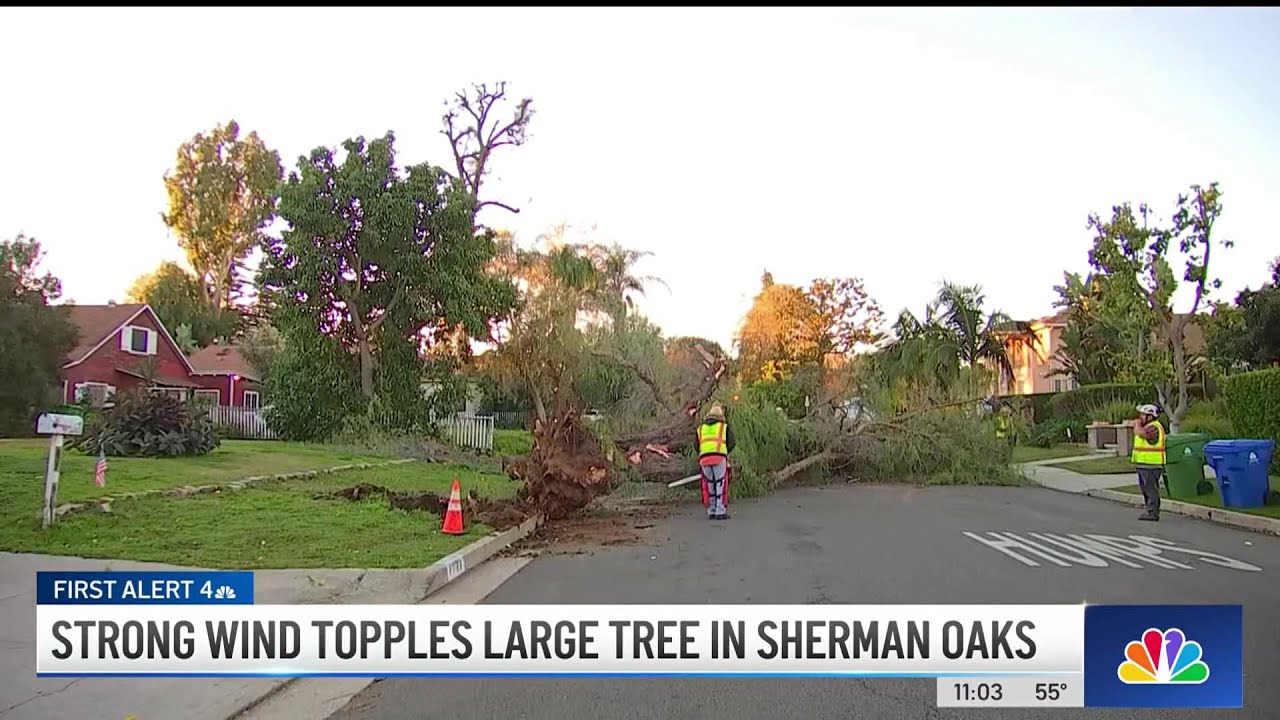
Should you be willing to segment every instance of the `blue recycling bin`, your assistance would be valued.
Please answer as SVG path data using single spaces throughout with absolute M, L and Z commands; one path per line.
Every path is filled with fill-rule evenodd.
M 1265 506 L 1269 490 L 1268 470 L 1275 445 L 1275 440 L 1245 439 L 1231 439 L 1208 442 L 1204 447 L 1204 453 L 1207 461 L 1214 470 L 1221 491 L 1223 507 L 1252 508 Z

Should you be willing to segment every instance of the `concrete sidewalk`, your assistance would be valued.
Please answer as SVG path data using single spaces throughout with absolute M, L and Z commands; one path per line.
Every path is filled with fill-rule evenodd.
M 1109 456 L 1100 454 L 1051 459 L 1021 464 L 1019 467 L 1024 477 L 1039 485 L 1064 492 L 1083 493 L 1093 490 L 1130 486 L 1137 483 L 1136 475 L 1093 475 L 1078 473 L 1051 465 L 1092 459 Z

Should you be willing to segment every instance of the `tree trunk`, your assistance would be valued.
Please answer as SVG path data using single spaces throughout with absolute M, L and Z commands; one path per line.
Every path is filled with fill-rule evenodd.
M 529 383 L 536 414 L 539 421 L 545 424 L 548 420 L 543 399 L 540 390 L 534 382 Z
M 355 332 L 357 337 L 360 367 L 361 388 L 363 396 L 367 399 L 372 399 L 374 392 L 374 379 L 373 375 L 374 363 L 370 346 L 367 330 L 363 324 L 357 321 L 355 325 Z M 353 316 L 357 317 L 353 311 Z
M 1178 395 L 1177 404 L 1169 411 L 1170 427 L 1169 432 L 1176 433 L 1181 431 L 1181 422 L 1188 408 L 1188 383 L 1186 354 L 1184 346 L 1185 322 L 1181 319 L 1175 319 L 1170 328 L 1169 338 L 1172 354 L 1174 374 L 1177 382 Z

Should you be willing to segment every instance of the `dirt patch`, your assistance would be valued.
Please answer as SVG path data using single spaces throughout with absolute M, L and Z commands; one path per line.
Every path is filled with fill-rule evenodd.
M 412 511 L 419 510 L 443 516 L 448 508 L 448 496 L 432 492 L 398 491 L 367 483 L 357 485 L 317 496 L 324 498 L 357 501 L 381 496 L 392 508 Z M 465 522 L 478 522 L 500 531 L 516 526 L 532 516 L 533 508 L 520 500 L 484 498 L 471 493 L 461 501 Z
M 660 539 L 660 528 L 663 521 L 674 509 L 669 505 L 653 502 L 641 502 L 625 508 L 597 511 L 580 516 L 548 521 L 527 538 L 503 552 L 513 556 L 525 556 L 545 554 L 586 554 L 602 548 L 620 546 L 642 546 Z

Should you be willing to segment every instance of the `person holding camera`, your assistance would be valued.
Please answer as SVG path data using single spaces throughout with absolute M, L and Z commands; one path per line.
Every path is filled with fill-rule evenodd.
M 1165 471 L 1166 455 L 1166 433 L 1158 418 L 1160 410 L 1155 404 L 1145 404 L 1137 407 L 1138 417 L 1133 423 L 1134 431 L 1134 440 L 1131 460 L 1136 468 L 1140 488 L 1144 497 L 1145 511 L 1138 519 L 1145 521 L 1159 521 L 1160 499 L 1159 483 Z

